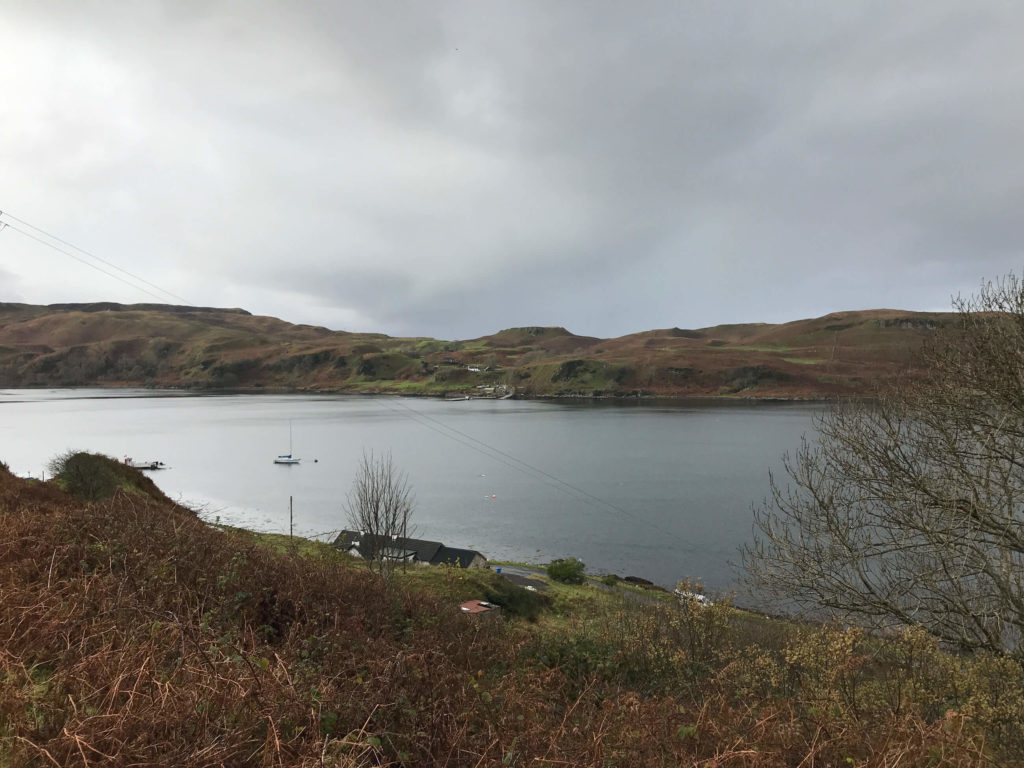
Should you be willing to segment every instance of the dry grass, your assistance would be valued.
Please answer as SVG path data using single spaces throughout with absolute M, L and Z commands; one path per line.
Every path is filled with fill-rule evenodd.
M 877 697 L 848 697 L 849 681 L 870 668 L 855 647 L 817 638 L 786 645 L 788 654 L 734 646 L 720 617 L 636 604 L 558 636 L 516 620 L 480 622 L 460 614 L 454 603 L 422 591 L 387 590 L 370 574 L 325 556 L 304 557 L 258 545 L 247 537 L 211 528 L 187 512 L 162 501 L 119 492 L 111 500 L 86 503 L 0 471 L 0 765 L 115 766 L 654 766 L 991 766 L 998 752 L 979 722 L 955 711 L 929 715 L 910 692 L 897 708 Z

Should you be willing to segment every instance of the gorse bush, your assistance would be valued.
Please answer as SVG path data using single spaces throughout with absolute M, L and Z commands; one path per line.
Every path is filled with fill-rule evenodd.
M 169 501 L 153 481 L 139 470 L 107 456 L 93 453 L 70 450 L 53 458 L 47 465 L 48 472 L 57 485 L 65 491 L 81 499 L 92 501 L 110 498 L 119 491 L 151 498 L 158 501 Z
M 68 451 L 53 458 L 48 464 L 47 468 L 50 475 L 62 489 L 80 498 L 92 501 L 110 497 L 118 490 L 127 486 L 131 479 L 128 472 L 130 468 L 106 456 L 80 451 Z
M 585 564 L 579 559 L 574 557 L 570 558 L 553 560 L 546 568 L 547 575 L 554 580 L 569 584 L 582 584 L 585 579 Z

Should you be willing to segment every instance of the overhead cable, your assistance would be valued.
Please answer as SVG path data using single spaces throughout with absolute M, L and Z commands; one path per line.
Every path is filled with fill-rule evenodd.
M 162 302 L 166 301 L 164 298 L 111 272 L 91 263 L 68 251 L 33 235 L 26 231 L 12 225 L 8 224 L 8 228 L 57 251 L 69 257 L 117 280 Z
M 51 240 L 76 251 L 117 271 L 186 305 L 191 304 L 188 300 L 149 281 L 97 255 L 46 231 L 5 211 L 0 211 L 0 218 L 5 217 L 44 236 L 50 240 L 45 240 L 9 223 L 0 221 L 0 231 L 6 227 L 74 259 L 98 271 L 122 282 L 162 302 L 166 302 L 166 298 L 155 294 L 148 290 L 102 268 L 68 251 L 53 244 Z
M 603 512 L 608 513 L 613 512 L 628 518 L 683 543 L 682 538 L 672 531 L 657 525 L 638 515 L 593 494 L 546 471 L 461 431 L 441 421 L 408 406 L 396 400 L 395 404 L 414 416 L 417 421 L 428 428 L 523 474 L 541 479 L 545 484 L 555 488 L 568 495 L 596 503 Z

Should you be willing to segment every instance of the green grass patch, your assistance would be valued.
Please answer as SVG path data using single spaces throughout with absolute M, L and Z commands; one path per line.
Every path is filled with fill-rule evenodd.
M 735 345 L 729 344 L 725 346 L 713 347 L 712 348 L 724 351 L 751 351 L 775 353 L 783 352 L 795 349 L 791 344 L 769 343 L 770 344 L 750 345 Z
M 433 380 L 427 380 L 403 380 L 383 381 L 375 382 L 377 389 L 382 392 L 401 394 L 438 394 L 449 388 Z
M 339 550 L 329 543 L 303 537 L 283 534 L 260 532 L 218 524 L 214 527 L 231 532 L 243 539 L 280 553 L 294 555 L 306 558 L 329 560 L 336 560 L 347 567 L 356 567 L 365 562 Z
M 818 365 L 826 362 L 825 360 L 816 358 L 788 357 L 781 358 L 786 362 L 803 365 Z
M 416 341 L 414 348 L 416 354 L 423 356 L 443 351 L 450 347 L 450 343 L 433 339 L 424 339 Z

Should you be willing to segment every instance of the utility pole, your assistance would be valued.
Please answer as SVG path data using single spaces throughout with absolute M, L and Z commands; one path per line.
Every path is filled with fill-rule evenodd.
M 291 495 L 289 498 L 289 537 L 292 538 L 293 536 L 293 498 Z

